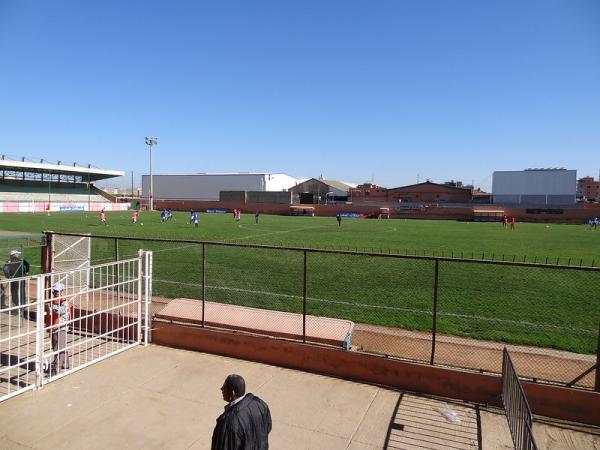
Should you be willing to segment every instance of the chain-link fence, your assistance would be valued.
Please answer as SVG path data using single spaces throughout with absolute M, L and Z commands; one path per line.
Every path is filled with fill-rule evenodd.
M 15 251 L 19 252 L 18 259 L 22 261 L 28 261 L 24 268 L 23 275 L 32 274 L 39 274 L 41 270 L 41 255 L 40 248 L 46 244 L 45 237 L 43 234 L 23 234 L 8 232 L 4 232 L 9 234 L 0 236 L 0 260 L 3 266 L 11 262 L 11 253 Z M 12 277 L 4 272 L 7 272 L 3 270 L 0 274 L 0 278 Z
M 502 373 L 502 349 L 507 346 L 520 375 L 525 378 L 568 384 L 585 372 L 590 371 L 574 383 L 577 387 L 594 388 L 596 371 L 590 369 L 597 361 L 599 313 L 600 268 L 447 258 L 375 253 L 172 240 L 93 237 L 91 255 L 93 264 L 132 257 L 141 248 L 154 252 L 153 293 L 155 304 L 168 303 L 170 299 L 181 298 L 289 313 L 285 320 L 294 320 L 295 334 L 306 340 L 308 317 L 334 318 L 353 321 L 352 350 L 438 365 L 471 369 L 491 373 Z M 199 306 L 198 320 L 205 326 L 213 322 L 204 315 L 204 306 Z M 269 321 L 284 320 L 282 315 L 271 315 Z M 221 314 L 238 314 L 240 310 L 231 309 Z M 317 325 L 327 328 L 327 321 Z

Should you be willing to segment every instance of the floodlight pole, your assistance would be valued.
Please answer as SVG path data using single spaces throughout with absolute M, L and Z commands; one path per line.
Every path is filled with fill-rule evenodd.
M 87 182 L 88 200 L 88 212 L 92 211 L 91 210 L 90 191 L 90 176 L 91 164 L 88 164 L 88 178 Z
M 149 210 L 153 212 L 153 200 L 154 196 L 153 187 L 152 164 L 152 146 L 157 144 L 157 138 L 151 137 L 146 137 L 145 140 L 146 145 L 148 145 L 149 149 L 149 157 L 150 175 L 150 179 L 149 202 Z

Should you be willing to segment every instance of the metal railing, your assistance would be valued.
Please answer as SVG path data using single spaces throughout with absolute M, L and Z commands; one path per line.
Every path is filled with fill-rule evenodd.
M 46 383 L 93 364 L 148 340 L 150 323 L 150 294 L 149 281 L 151 277 L 152 255 L 148 252 L 140 252 L 137 257 L 116 262 L 105 263 L 82 269 L 1 280 L 2 302 L 0 306 L 0 401 L 5 400 L 28 390 L 42 387 Z M 53 287 L 60 283 L 63 289 L 58 293 Z
M 315 316 L 349 320 L 357 324 L 352 339 L 352 350 L 427 363 L 501 374 L 502 348 L 508 343 L 521 377 L 564 384 L 576 379 L 574 387 L 593 389 L 595 372 L 589 370 L 597 361 L 600 302 L 595 301 L 600 291 L 600 268 L 458 258 L 334 250 L 204 241 L 106 236 L 93 236 L 92 241 L 92 263 L 98 263 L 130 257 L 140 247 L 154 252 L 154 295 L 165 299 L 182 298 L 197 300 L 201 306 L 206 301 L 279 311 L 300 315 L 296 334 L 307 340 L 307 317 Z M 77 233 L 59 233 L 63 235 L 84 236 Z
M 522 386 L 507 349 L 505 348 L 503 352 L 502 385 L 502 399 L 509 427 L 513 441 L 516 450 L 537 450 L 537 446 L 532 431 L 532 414 Z

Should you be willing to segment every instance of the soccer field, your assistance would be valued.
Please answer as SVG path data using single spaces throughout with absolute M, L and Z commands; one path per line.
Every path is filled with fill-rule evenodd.
M 139 241 L 118 241 L 119 258 L 133 256 L 139 247 L 154 251 L 154 294 L 167 297 L 202 298 L 202 247 L 195 244 L 144 242 L 144 238 L 182 239 L 373 252 L 386 254 L 421 255 L 592 266 L 599 265 L 600 231 L 590 230 L 583 225 L 518 224 L 516 230 L 504 229 L 497 223 L 475 223 L 448 221 L 343 219 L 340 227 L 334 218 L 260 215 L 260 224 L 254 224 L 254 215 L 243 215 L 240 222 L 234 221 L 231 214 L 202 214 L 198 229 L 188 223 L 189 214 L 175 212 L 173 221 L 161 225 L 159 213 L 141 212 L 138 224 L 131 224 L 129 213 L 108 213 L 108 226 L 101 226 L 96 214 L 68 213 L 47 215 L 27 214 L 4 214 L 0 229 L 33 232 L 47 230 L 138 237 Z M 584 353 L 595 352 L 600 314 L 600 273 L 443 261 L 439 265 L 437 332 L 469 337 L 557 348 Z M 415 330 L 430 330 L 432 326 L 432 305 L 434 294 L 434 261 L 309 252 L 307 258 L 307 313 L 348 319 L 358 322 Z M 294 312 L 302 311 L 303 281 L 303 253 L 298 251 L 229 247 L 208 245 L 205 257 L 205 299 Z M 115 241 L 94 239 L 93 258 L 95 263 L 113 260 L 115 256 Z M 25 254 L 33 264 L 39 265 L 39 250 L 30 249 Z
M 100 225 L 97 214 L 72 212 L 68 213 L 38 214 L 2 214 L 0 229 L 27 232 L 40 232 L 44 230 L 75 232 L 87 232 L 91 234 L 235 242 L 273 245 L 391 252 L 395 253 L 489 259 L 575 265 L 600 265 L 600 230 L 590 230 L 584 225 L 575 225 L 519 223 L 516 230 L 505 229 L 498 223 L 395 219 L 385 220 L 351 219 L 344 218 L 339 228 L 334 217 L 300 217 L 261 215 L 259 225 L 254 224 L 254 215 L 242 215 L 240 222 L 235 222 L 230 214 L 201 214 L 199 229 L 188 224 L 189 213 L 174 212 L 174 221 L 160 224 L 160 213 L 141 212 L 138 225 L 131 224 L 129 212 L 108 212 L 108 226 Z

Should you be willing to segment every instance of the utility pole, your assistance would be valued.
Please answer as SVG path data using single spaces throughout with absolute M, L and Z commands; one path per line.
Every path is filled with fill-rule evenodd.
M 153 212 L 153 204 L 154 196 L 153 187 L 152 164 L 152 146 L 157 144 L 157 138 L 153 137 L 145 137 L 145 142 L 147 146 L 148 144 L 149 150 L 149 156 L 150 178 L 149 203 L 149 210 Z

